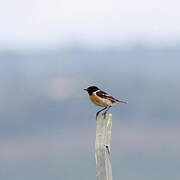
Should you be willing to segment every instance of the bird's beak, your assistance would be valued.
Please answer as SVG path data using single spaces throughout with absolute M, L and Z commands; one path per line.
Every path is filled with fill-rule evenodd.
M 88 90 L 86 89 L 82 89 L 86 91 Z

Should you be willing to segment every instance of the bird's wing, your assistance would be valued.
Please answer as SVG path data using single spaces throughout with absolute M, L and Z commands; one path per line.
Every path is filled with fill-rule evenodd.
M 109 100 L 113 103 L 127 103 L 127 101 L 120 100 L 116 99 L 112 96 L 108 95 L 106 92 L 99 90 L 101 91 L 96 92 L 97 96 L 101 97 L 102 98 L 108 99 Z
M 120 101 L 118 100 L 113 97 L 109 95 L 105 92 L 101 91 L 99 91 L 95 93 L 99 96 L 99 97 L 104 98 L 109 100 L 113 103 Z

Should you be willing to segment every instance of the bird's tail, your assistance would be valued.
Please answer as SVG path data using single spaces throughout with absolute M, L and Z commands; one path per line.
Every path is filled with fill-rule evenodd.
M 121 100 L 117 100 L 118 103 L 123 103 L 127 104 L 128 102 L 129 101 Z

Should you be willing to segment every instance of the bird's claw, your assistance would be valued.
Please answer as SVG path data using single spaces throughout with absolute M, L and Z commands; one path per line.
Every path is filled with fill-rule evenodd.
M 107 112 L 105 112 L 103 113 L 102 114 L 105 120 Z
M 96 121 L 99 114 L 99 112 L 97 112 L 96 115 Z
M 102 114 L 103 117 L 105 120 L 107 112 L 105 112 L 103 113 Z M 99 114 L 99 113 L 100 112 L 96 113 L 96 121 L 97 119 L 97 118 Z

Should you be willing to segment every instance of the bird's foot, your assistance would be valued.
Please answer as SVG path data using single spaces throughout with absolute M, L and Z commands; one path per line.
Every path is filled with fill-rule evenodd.
M 106 118 L 107 111 L 106 113 L 106 111 L 103 113 L 102 114 L 105 120 Z
M 96 121 L 99 114 L 99 112 L 97 112 L 96 115 Z

